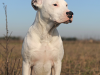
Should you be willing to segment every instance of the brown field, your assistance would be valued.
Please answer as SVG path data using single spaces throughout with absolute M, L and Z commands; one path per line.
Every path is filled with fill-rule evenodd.
M 92 42 L 94 41 L 64 41 L 63 43 L 64 45 L 65 53 L 64 57 L 62 61 L 62 70 L 61 75 L 100 75 L 100 42 L 96 41 Z M 22 66 L 22 60 L 21 53 L 22 41 L 11 41 L 9 44 L 9 48 L 10 50 L 13 46 L 14 47 L 13 51 L 9 60 L 9 62 L 11 61 L 15 62 L 15 58 L 19 59 L 20 58 L 21 60 L 19 65 Z M 3 69 L 3 64 L 5 63 L 4 59 L 2 55 L 0 55 L 0 68 Z M 17 69 L 18 59 L 15 64 L 15 66 L 13 69 L 15 69 L 14 72 L 16 72 L 20 69 L 18 67 Z M 4 50 L 0 45 L 0 52 L 5 56 Z M 1 40 L 0 39 L 0 44 L 1 42 L 4 46 L 5 45 L 5 41 Z M 15 63 L 9 63 L 9 66 L 13 66 L 14 64 Z M 21 71 L 20 74 L 21 75 Z

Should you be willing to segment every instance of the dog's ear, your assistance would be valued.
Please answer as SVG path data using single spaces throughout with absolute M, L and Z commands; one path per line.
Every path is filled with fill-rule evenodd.
M 42 4 L 42 0 L 32 0 L 31 3 L 32 7 L 36 10 L 38 10 L 38 8 L 40 8 Z

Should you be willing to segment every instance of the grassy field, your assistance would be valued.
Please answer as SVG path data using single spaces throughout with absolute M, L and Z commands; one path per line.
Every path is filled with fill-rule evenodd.
M 63 61 L 62 66 L 62 70 L 61 75 L 100 75 L 100 42 L 96 41 L 92 42 L 94 41 L 63 41 L 65 52 L 64 59 L 63 57 L 62 63 Z M 21 49 L 22 45 L 22 41 L 11 41 L 9 45 L 9 49 L 12 49 L 10 48 L 14 47 L 13 52 L 12 52 L 10 61 L 11 61 L 15 62 L 15 58 L 17 59 L 16 62 L 18 62 L 19 57 L 20 59 L 20 64 L 19 62 L 20 68 L 17 68 L 17 65 L 19 64 L 15 63 L 15 67 L 12 69 L 16 69 L 13 71 L 16 72 L 21 68 L 22 64 Z M 1 55 L 0 55 L 0 68 L 4 69 L 3 68 L 3 64 L 5 63 L 3 56 Z M 0 52 L 4 54 L 3 55 L 5 55 L 4 53 L 4 49 L 0 46 Z M 0 39 L 0 44 L 1 42 L 4 46 L 5 45 L 5 41 L 1 40 Z M 8 63 L 10 64 L 8 65 L 13 67 L 14 63 Z M 21 75 L 21 71 L 20 74 Z

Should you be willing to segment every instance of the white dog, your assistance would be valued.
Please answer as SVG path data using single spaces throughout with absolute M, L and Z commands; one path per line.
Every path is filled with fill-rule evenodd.
M 62 41 L 60 36 L 56 28 L 56 27 L 62 23 L 66 23 L 67 24 L 72 22 L 73 16 L 73 12 L 71 12 L 68 8 L 68 7 L 67 3 L 63 0 L 32 0 L 32 2 L 31 3 L 34 9 L 37 10 L 36 18 L 33 24 L 29 29 L 23 43 L 22 51 L 23 63 L 22 71 L 22 75 L 60 75 L 61 69 L 62 60 L 64 53 L 64 51 Z

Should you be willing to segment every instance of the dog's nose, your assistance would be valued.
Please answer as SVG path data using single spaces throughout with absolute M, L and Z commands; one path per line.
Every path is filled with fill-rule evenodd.
M 72 15 L 74 15 L 72 11 L 67 12 L 66 13 L 68 16 L 68 18 L 72 18 Z

